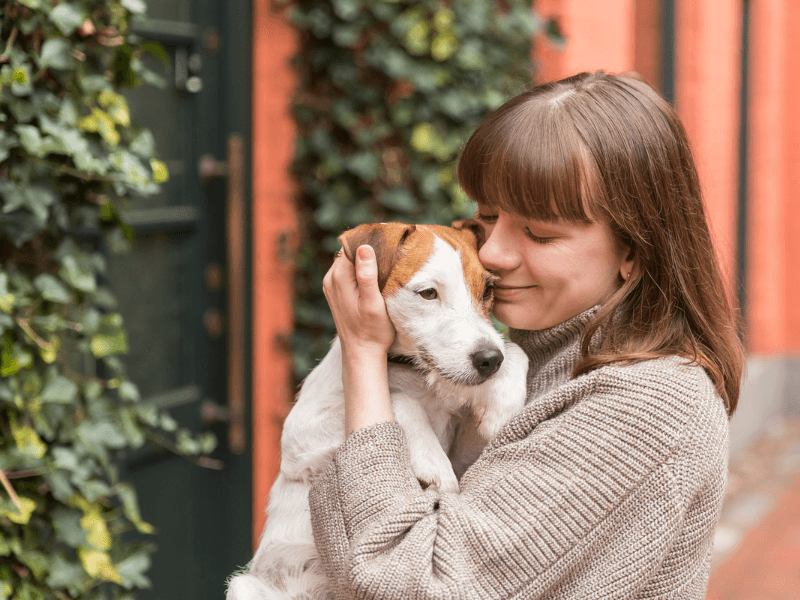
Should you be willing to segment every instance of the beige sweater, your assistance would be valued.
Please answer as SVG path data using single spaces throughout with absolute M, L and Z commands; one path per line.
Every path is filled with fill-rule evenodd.
M 714 529 L 719 515 L 726 475 L 728 422 L 723 403 L 703 369 L 677 358 L 665 358 L 628 366 L 609 366 L 571 380 L 570 373 L 577 360 L 580 333 L 594 311 L 589 311 L 548 331 L 511 333 L 531 358 L 526 409 L 506 425 L 462 478 L 460 495 L 421 490 L 410 468 L 404 434 L 395 422 L 376 424 L 353 433 L 338 451 L 329 469 L 315 483 L 310 494 L 314 537 L 338 599 L 533 599 L 704 598 L 708 578 Z

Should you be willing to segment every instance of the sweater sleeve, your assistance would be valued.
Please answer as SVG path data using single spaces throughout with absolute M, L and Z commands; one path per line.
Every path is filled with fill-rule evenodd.
M 512 436 L 503 443 L 494 442 L 464 477 L 460 495 L 421 489 L 411 471 L 403 430 L 395 423 L 383 423 L 354 432 L 337 452 L 328 470 L 315 483 L 309 496 L 316 544 L 340 598 L 401 599 L 549 597 L 614 598 L 632 597 L 652 579 L 682 529 L 687 506 L 685 484 L 673 459 L 695 402 L 685 400 L 667 408 L 638 393 L 621 397 L 617 390 L 600 389 L 560 416 L 557 425 L 548 424 L 545 435 Z M 505 431 L 528 431 L 533 409 L 520 417 Z M 687 557 L 687 571 L 700 569 L 706 557 Z M 688 581 L 696 574 L 680 574 Z M 691 454 L 691 461 L 705 458 Z

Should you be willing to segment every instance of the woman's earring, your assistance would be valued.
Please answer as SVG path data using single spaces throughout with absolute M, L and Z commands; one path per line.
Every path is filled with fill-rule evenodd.
M 626 280 L 630 278 L 631 274 L 631 272 L 628 272 L 626 276 Z

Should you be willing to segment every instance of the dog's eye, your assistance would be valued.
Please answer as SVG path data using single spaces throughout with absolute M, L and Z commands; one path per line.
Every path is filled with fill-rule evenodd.
M 418 294 L 427 300 L 432 300 L 437 298 L 438 294 L 435 289 L 431 288 L 420 291 Z
M 491 285 L 487 285 L 484 291 L 483 296 L 483 300 L 484 302 L 488 302 L 492 300 L 493 296 L 494 285 L 489 284 Z

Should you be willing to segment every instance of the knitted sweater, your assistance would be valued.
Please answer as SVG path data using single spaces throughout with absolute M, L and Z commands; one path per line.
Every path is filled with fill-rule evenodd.
M 512 331 L 512 337 L 529 355 L 528 404 L 496 436 L 462 478 L 460 494 L 421 489 L 411 470 L 403 430 L 393 421 L 356 430 L 338 450 L 328 470 L 316 480 L 309 495 L 315 541 L 339 600 L 355 598 L 398 599 L 595 599 L 648 598 L 703 599 L 707 585 L 714 529 L 718 520 L 726 477 L 728 421 L 722 401 L 703 369 L 675 356 L 624 366 L 607 366 L 571 380 L 571 371 L 579 357 L 579 338 L 594 309 L 546 331 Z

